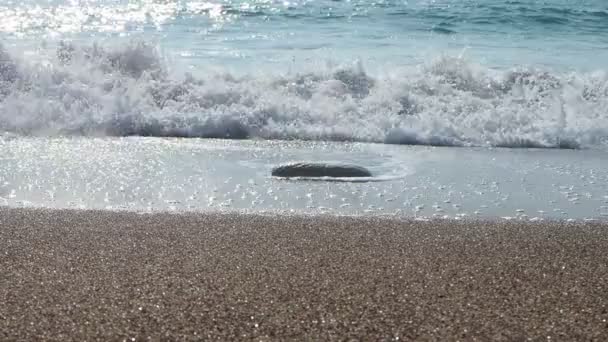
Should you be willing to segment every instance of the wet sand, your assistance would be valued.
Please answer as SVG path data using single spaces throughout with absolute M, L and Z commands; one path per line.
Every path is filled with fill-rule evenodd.
M 258 216 L 239 214 L 144 215 L 133 213 L 0 209 L 0 340 L 188 340 L 526 340 L 608 340 L 608 224 L 592 224 L 439 221 L 421 222 L 373 218 Z

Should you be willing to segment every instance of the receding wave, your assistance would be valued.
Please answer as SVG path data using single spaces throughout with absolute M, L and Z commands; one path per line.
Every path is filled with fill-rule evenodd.
M 161 136 L 244 139 L 248 138 L 350 141 L 447 146 L 483 146 L 561 148 L 595 148 L 608 146 L 608 75 L 605 70 L 592 73 L 553 73 L 533 68 L 514 68 L 510 70 L 496 71 L 459 58 L 441 57 L 427 64 L 405 69 L 387 71 L 388 76 L 369 76 L 361 66 L 283 75 L 271 74 L 241 76 L 220 72 L 200 72 L 184 75 L 173 72 L 155 47 L 143 42 L 135 42 L 117 47 L 60 45 L 54 58 L 44 63 L 31 63 L 0 47 L 0 131 L 19 135 Z

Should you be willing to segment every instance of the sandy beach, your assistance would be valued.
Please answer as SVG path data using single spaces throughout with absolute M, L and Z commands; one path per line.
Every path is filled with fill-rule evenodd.
M 67 340 L 404 340 L 608 340 L 608 226 L 604 224 L 433 221 L 425 222 L 375 218 L 260 216 L 240 214 L 145 214 L 114 212 L 34 210 L 0 208 L 0 341 Z

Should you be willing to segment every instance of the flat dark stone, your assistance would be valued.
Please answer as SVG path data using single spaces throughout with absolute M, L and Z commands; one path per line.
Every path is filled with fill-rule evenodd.
M 333 177 L 337 178 L 342 177 L 371 177 L 372 175 L 370 171 L 365 168 L 356 165 L 342 164 L 316 163 L 312 162 L 298 162 L 275 167 L 272 171 L 272 176 L 289 178 L 290 177 Z

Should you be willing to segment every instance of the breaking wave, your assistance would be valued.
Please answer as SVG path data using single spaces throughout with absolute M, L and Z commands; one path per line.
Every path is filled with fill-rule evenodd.
M 79 46 L 68 43 L 60 44 L 54 56 L 44 62 L 29 62 L 0 46 L 0 131 L 22 135 L 62 135 L 192 137 L 242 139 L 246 138 L 324 140 L 450 146 L 478 146 L 555 148 L 604 147 L 608 145 L 608 74 L 604 70 L 593 73 L 554 73 L 534 68 L 516 68 L 500 71 L 488 69 L 461 58 L 442 56 L 427 64 L 407 69 L 392 70 L 385 76 L 370 76 L 358 65 L 331 70 L 281 75 L 272 74 L 239 76 L 223 72 L 180 74 L 173 72 L 157 48 L 144 42 L 132 42 L 119 47 Z

